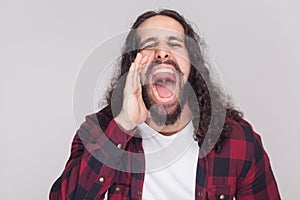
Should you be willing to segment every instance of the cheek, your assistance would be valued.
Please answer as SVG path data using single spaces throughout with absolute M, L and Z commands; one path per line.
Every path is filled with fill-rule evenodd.
M 178 60 L 178 63 L 180 68 L 184 75 L 185 80 L 187 80 L 189 76 L 190 72 L 191 66 L 189 61 L 185 59 L 183 59 L 185 60 L 182 59 Z
M 187 77 L 189 76 L 190 72 L 191 65 L 189 61 L 185 61 L 184 64 L 184 69 L 183 73 L 184 71 L 184 76 Z
M 191 66 L 190 63 L 187 51 L 185 49 L 184 51 L 176 52 L 177 53 L 172 55 L 175 55 L 176 62 L 178 63 L 181 70 L 184 74 L 185 79 L 187 80 L 189 75 Z

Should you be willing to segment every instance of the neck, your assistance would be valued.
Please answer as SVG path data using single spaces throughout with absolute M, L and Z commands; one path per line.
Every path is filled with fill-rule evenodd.
M 152 118 L 147 119 L 146 122 L 149 126 L 163 135 L 169 136 L 175 134 L 180 131 L 192 120 L 193 116 L 193 115 L 188 105 L 188 103 L 184 103 L 186 104 L 184 105 L 180 116 L 175 123 L 171 125 L 159 126 L 154 123 L 151 119 Z

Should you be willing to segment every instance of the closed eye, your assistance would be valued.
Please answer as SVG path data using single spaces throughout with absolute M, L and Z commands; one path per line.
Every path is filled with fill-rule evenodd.
M 167 44 L 171 47 L 182 47 L 182 45 L 178 43 L 169 43 Z
M 150 44 L 143 47 L 142 49 L 152 49 L 156 47 L 157 45 L 155 42 L 154 44 Z

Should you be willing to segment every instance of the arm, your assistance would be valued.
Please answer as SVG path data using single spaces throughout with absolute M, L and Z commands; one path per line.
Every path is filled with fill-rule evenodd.
M 85 122 L 81 126 L 74 139 L 72 145 L 71 155 L 62 174 L 52 186 L 50 194 L 50 199 L 56 200 L 73 199 L 103 199 L 105 193 L 111 185 L 114 177 L 117 175 L 118 170 L 121 166 L 120 158 L 124 151 L 122 148 L 126 146 L 127 142 L 132 138 L 135 133 L 134 129 L 136 125 L 143 122 L 148 117 L 149 113 L 144 104 L 142 97 L 140 78 L 140 74 L 144 64 L 149 61 L 148 57 L 143 57 L 139 52 L 127 75 L 124 91 L 123 105 L 119 115 L 109 122 L 103 114 L 91 115 L 87 117 Z M 104 131 L 100 128 L 107 126 Z M 99 123 L 103 125 L 101 127 Z M 121 129 L 118 125 L 122 127 Z
M 71 155 L 62 174 L 53 185 L 50 192 L 50 199 L 56 200 L 75 199 L 81 199 L 85 198 L 90 199 L 103 199 L 105 193 L 111 185 L 113 179 L 118 172 L 117 170 L 118 160 L 120 157 L 122 152 L 107 152 L 109 148 L 117 149 L 117 144 L 121 144 L 125 147 L 127 143 L 131 138 L 133 134 L 126 133 L 117 126 L 115 121 L 111 120 L 108 124 L 107 128 L 103 132 L 98 121 L 97 115 L 94 114 L 87 117 L 85 121 L 78 130 L 72 143 Z M 104 116 L 100 112 L 99 116 Z
M 236 195 L 237 199 L 242 200 L 264 199 L 265 200 L 276 200 L 281 199 L 279 193 L 275 178 L 273 174 L 268 156 L 263 147 L 260 136 L 254 132 L 253 154 L 253 159 L 251 164 L 244 178 L 243 177 L 237 186 L 237 193 Z

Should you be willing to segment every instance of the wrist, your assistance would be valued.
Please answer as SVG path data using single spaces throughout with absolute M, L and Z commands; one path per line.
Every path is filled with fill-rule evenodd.
M 123 129 L 126 131 L 131 131 L 136 128 L 136 124 L 134 123 L 129 119 L 127 119 L 119 115 L 118 116 L 114 118 L 115 122 Z

